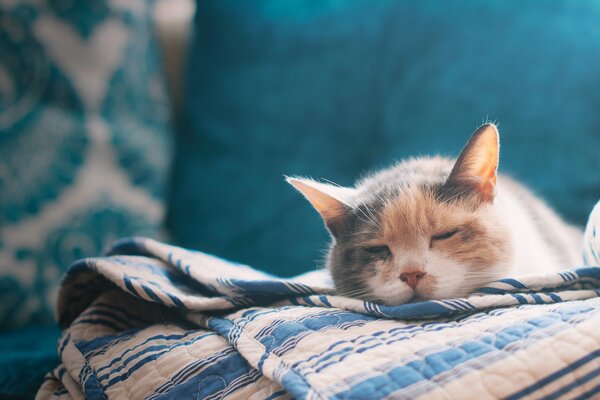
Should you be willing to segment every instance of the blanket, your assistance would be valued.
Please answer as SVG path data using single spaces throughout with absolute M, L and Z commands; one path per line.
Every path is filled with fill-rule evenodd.
M 325 271 L 316 271 L 291 279 L 282 279 L 200 252 L 187 250 L 142 237 L 118 241 L 104 257 L 80 260 L 68 272 L 58 295 L 58 316 L 63 332 L 57 348 L 63 364 L 48 374 L 36 398 L 41 399 L 134 399 L 199 398 L 282 399 L 479 398 L 588 398 L 600 392 L 600 267 L 583 267 L 550 274 L 504 279 L 488 284 L 466 298 L 411 303 L 393 307 L 332 295 L 331 282 Z M 587 262 L 598 264 L 598 230 L 588 227 L 586 252 Z

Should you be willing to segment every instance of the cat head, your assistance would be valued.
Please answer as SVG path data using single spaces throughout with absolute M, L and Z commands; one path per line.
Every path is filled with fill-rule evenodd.
M 497 128 L 491 124 L 485 124 L 474 133 L 455 161 L 438 157 L 409 159 L 360 181 L 352 188 L 341 187 L 308 179 L 287 178 L 288 182 L 301 192 L 319 213 L 333 238 L 327 257 L 327 264 L 339 294 L 396 305 L 415 298 L 428 299 L 452 298 L 466 295 L 478 287 L 503 275 L 511 258 L 511 238 L 496 203 L 497 170 L 499 158 L 499 140 Z

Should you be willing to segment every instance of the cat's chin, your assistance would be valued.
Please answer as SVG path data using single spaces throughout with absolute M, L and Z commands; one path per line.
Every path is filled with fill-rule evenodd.
M 415 295 L 414 293 L 401 293 L 403 294 L 384 295 L 380 294 L 376 296 L 376 302 L 381 303 L 388 306 L 396 306 L 404 304 L 411 302 Z

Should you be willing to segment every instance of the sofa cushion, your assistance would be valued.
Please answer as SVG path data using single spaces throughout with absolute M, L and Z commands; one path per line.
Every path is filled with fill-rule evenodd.
M 599 2 L 558 1 L 547 3 L 500 0 L 487 1 L 407 0 L 368 2 L 363 1 L 263 0 L 240 2 L 228 0 L 198 0 L 194 41 L 187 77 L 187 93 L 182 129 L 178 138 L 178 157 L 168 224 L 178 242 L 286 275 L 313 268 L 328 240 L 319 218 L 303 199 L 283 181 L 283 174 L 311 176 L 349 185 L 360 174 L 407 156 L 437 153 L 456 156 L 468 136 L 486 119 L 499 122 L 502 143 L 500 170 L 526 182 L 572 221 L 582 223 L 600 194 L 600 98 L 596 89 L 600 87 L 600 33 L 597 22 L 600 15 Z
M 65 269 L 75 259 L 98 254 L 107 243 L 123 235 L 140 234 L 157 236 L 164 211 L 164 185 L 170 153 L 167 104 L 152 31 L 150 2 L 112 2 L 105 0 L 88 0 L 72 2 L 0 2 L 0 165 L 0 327 L 52 321 L 54 287 Z
M 59 334 L 58 328 L 54 326 L 32 326 L 27 328 L 23 328 L 18 330 L 0 333 L 0 398 L 33 398 L 42 383 L 44 375 L 59 364 L 59 360 L 57 352 L 57 345 Z

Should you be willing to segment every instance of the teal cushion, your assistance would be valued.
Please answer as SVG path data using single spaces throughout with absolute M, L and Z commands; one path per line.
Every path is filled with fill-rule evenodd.
M 111 2 L 107 0 L 82 0 L 84 1 L 0 2 L 0 328 L 19 325 L 52 321 L 53 297 L 58 280 L 71 262 L 81 257 L 98 255 L 108 243 L 121 236 L 136 234 L 157 236 L 163 218 L 165 177 L 170 154 L 169 149 L 168 109 L 155 40 L 152 35 L 151 2 Z
M 33 398 L 42 383 L 44 375 L 60 363 L 57 352 L 57 346 L 59 331 L 55 326 L 36 326 L 13 331 L 0 333 L 0 398 Z
M 394 160 L 413 155 L 438 153 L 455 156 L 475 128 L 486 120 L 498 121 L 501 133 L 501 171 L 523 180 L 571 220 L 582 224 L 600 194 L 600 53 L 600 1 L 525 2 L 518 0 L 475 1 L 419 0 L 378 1 L 264 0 L 241 2 L 230 0 L 198 0 L 194 42 L 187 77 L 187 96 L 178 147 L 178 156 L 169 221 L 173 234 L 182 243 L 286 275 L 312 269 L 325 248 L 327 236 L 318 217 L 304 199 L 283 181 L 283 174 L 306 175 L 348 185 L 361 173 L 390 164 Z

